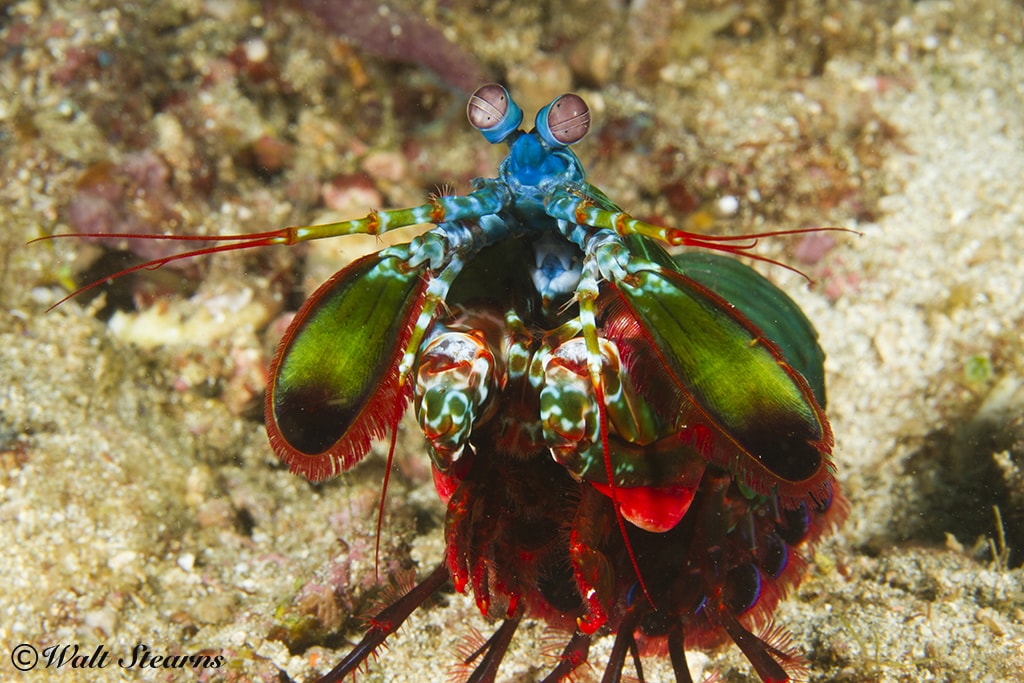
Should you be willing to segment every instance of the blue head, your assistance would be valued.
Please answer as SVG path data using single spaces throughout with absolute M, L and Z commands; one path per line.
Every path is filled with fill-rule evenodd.
M 588 106 L 578 95 L 571 93 L 560 95 L 538 112 L 535 119 L 535 128 L 527 134 L 519 129 L 524 114 L 503 86 L 489 83 L 477 89 L 468 101 L 467 114 L 471 123 L 492 144 L 507 142 L 511 148 L 509 154 L 501 166 L 501 178 L 525 196 L 546 194 L 547 189 L 555 185 L 563 187 L 584 180 L 585 173 L 579 159 L 568 147 L 583 138 L 589 129 L 590 117 Z

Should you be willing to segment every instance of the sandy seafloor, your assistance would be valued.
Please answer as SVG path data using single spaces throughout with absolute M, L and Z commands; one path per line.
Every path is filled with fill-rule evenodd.
M 395 63 L 360 13 L 341 21 L 347 40 L 301 11 L 241 0 L 177 0 L 159 4 L 0 2 L 0 241 L 0 679 L 5 681 L 208 680 L 311 681 L 355 639 L 373 587 L 374 513 L 384 466 L 380 448 L 343 478 L 315 486 L 289 474 L 270 452 L 259 416 L 262 371 L 297 295 L 346 262 L 355 239 L 207 259 L 190 271 L 162 270 L 104 295 L 122 314 L 84 297 L 44 312 L 102 251 L 74 240 L 24 246 L 29 238 L 93 226 L 228 234 L 360 215 L 370 208 L 412 205 L 446 182 L 465 192 L 469 177 L 491 173 L 499 158 L 463 120 L 466 80 L 502 79 L 528 111 L 570 87 L 590 101 L 596 123 L 578 149 L 595 183 L 635 215 L 679 222 L 688 211 L 730 233 L 826 225 L 856 229 L 829 242 L 785 238 L 767 241 L 762 252 L 802 268 L 818 283 L 812 288 L 782 268 L 760 267 L 798 300 L 817 327 L 824 345 L 838 479 L 851 503 L 848 522 L 818 548 L 804 582 L 775 613 L 806 657 L 810 681 L 1024 681 L 1024 9 L 1020 2 L 512 3 L 439 2 L 388 11 L 406 64 Z M 412 566 L 424 574 L 440 557 L 443 511 L 433 492 L 421 439 L 410 422 L 401 435 L 382 538 L 382 572 Z M 469 629 L 490 630 L 469 599 L 448 592 L 438 604 L 413 616 L 363 681 L 442 681 Z M 223 654 L 225 666 L 201 673 L 107 668 L 17 671 L 10 657 L 19 644 L 104 646 L 116 659 L 141 642 L 157 654 Z M 504 681 L 536 681 L 552 663 L 543 624 L 522 625 L 498 678 Z M 730 682 L 756 679 L 736 647 L 689 655 L 694 669 Z M 665 662 L 645 661 L 647 681 L 672 680 Z M 443 58 L 432 25 L 460 49 Z M 611 647 L 607 637 L 590 650 L 598 665 Z M 337 651 L 312 644 L 328 630 Z M 579 679 L 600 679 L 599 665 Z

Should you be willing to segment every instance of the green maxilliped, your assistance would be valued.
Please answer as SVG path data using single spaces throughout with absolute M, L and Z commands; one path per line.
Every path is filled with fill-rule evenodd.
M 740 316 L 732 305 L 695 280 L 637 259 L 628 282 L 616 283 L 619 290 L 650 336 L 674 382 L 721 430 L 777 476 L 796 483 L 817 473 L 822 457 L 815 444 L 821 441 L 824 433 L 812 392 L 786 361 L 781 351 L 750 321 Z
M 335 275 L 314 294 L 297 316 L 300 321 L 284 341 L 272 391 L 274 414 L 282 435 L 291 447 L 308 454 L 321 453 L 338 441 L 358 418 L 395 364 L 402 349 L 398 347 L 407 332 L 411 307 L 416 304 L 415 292 L 421 287 L 419 270 L 402 268 L 400 258 L 375 254 L 359 260 Z
M 819 345 L 817 332 L 797 304 L 784 292 L 756 271 L 734 258 L 706 251 L 690 251 L 672 257 L 677 267 L 683 274 L 710 289 L 733 305 L 763 332 L 764 336 L 778 347 L 786 361 L 807 380 L 820 406 L 825 407 L 824 366 L 824 353 Z

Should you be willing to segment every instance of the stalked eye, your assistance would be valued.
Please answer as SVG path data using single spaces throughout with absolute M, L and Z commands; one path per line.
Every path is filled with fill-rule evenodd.
M 567 93 L 558 97 L 538 112 L 535 124 L 538 133 L 547 144 L 553 147 L 561 147 L 576 143 L 586 135 L 590 124 L 590 115 L 588 107 L 582 98 L 573 93 Z
M 476 90 L 470 98 L 467 107 L 467 115 L 470 122 L 491 144 L 503 141 L 513 132 L 517 130 L 523 119 L 522 111 L 511 98 L 506 88 L 498 84 L 491 83 L 482 86 Z

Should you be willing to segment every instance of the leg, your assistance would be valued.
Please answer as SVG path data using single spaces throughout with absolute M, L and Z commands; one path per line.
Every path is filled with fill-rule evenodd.
M 372 618 L 369 630 L 351 652 L 328 673 L 319 679 L 316 683 L 337 683 L 356 670 L 384 643 L 385 639 L 402 625 L 409 615 L 440 588 L 450 578 L 444 564 L 435 568 L 427 578 L 395 602 Z

